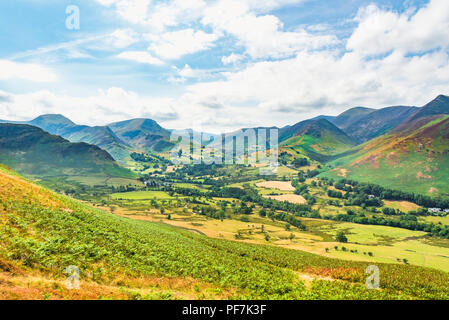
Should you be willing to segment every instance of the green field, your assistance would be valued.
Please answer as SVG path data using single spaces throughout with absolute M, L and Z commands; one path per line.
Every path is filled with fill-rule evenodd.
M 186 277 L 209 284 L 214 290 L 197 291 L 197 298 L 214 297 L 228 291 L 227 298 L 298 299 L 376 299 L 449 298 L 448 275 L 444 272 L 418 267 L 378 263 L 382 277 L 381 290 L 369 290 L 364 286 L 367 263 L 332 259 L 296 250 L 208 238 L 188 231 L 158 223 L 152 223 L 120 218 L 86 206 L 25 182 L 17 181 L 13 188 L 6 189 L 13 178 L 3 173 L 0 177 L 1 240 L 4 245 L 0 249 L 1 265 L 23 271 L 40 270 L 41 283 L 47 277 L 57 279 L 63 276 L 66 265 L 79 265 L 83 276 L 92 285 L 112 285 L 124 275 L 129 278 L 169 277 L 173 279 Z M 139 289 L 127 288 L 127 298 L 149 299 L 162 296 L 154 293 L 140 294 L 145 282 L 141 282 Z M 183 294 L 164 286 L 164 296 L 169 299 Z M 45 294 L 64 295 L 64 289 L 58 292 L 47 288 Z M 8 294 L 8 285 L 1 285 L 0 290 L 1 294 Z M 12 196 L 27 193 L 27 198 Z M 331 277 L 334 281 L 324 280 L 321 276 Z M 153 284 L 147 283 L 151 290 L 156 290 Z M 310 275 L 307 282 L 302 278 L 306 274 Z M 8 215 L 4 214 L 5 207 L 9 208 Z
M 159 200 L 172 200 L 177 198 L 170 196 L 167 192 L 159 191 L 137 191 L 135 192 L 119 193 L 111 194 L 111 198 L 114 199 L 135 200 L 148 200 L 155 199 L 155 198 Z

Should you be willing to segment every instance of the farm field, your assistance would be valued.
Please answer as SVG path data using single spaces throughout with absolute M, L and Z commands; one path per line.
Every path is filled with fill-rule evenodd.
M 214 238 L 269 245 L 304 251 L 324 256 L 346 260 L 404 264 L 404 258 L 408 264 L 438 269 L 449 272 L 449 241 L 445 241 L 446 247 L 431 245 L 423 232 L 418 232 L 395 228 L 380 226 L 369 226 L 350 223 L 337 223 L 313 219 L 304 219 L 304 223 L 310 227 L 307 232 L 301 231 L 294 228 L 287 231 L 284 223 L 274 223 L 269 220 L 256 217 L 250 218 L 248 223 L 237 220 L 228 220 L 221 221 L 197 215 L 181 214 L 171 214 L 171 219 L 167 220 L 167 215 L 162 215 L 156 211 L 143 213 L 138 213 L 127 210 L 117 213 L 121 216 L 138 220 L 164 223 Z M 335 241 L 335 236 L 340 230 L 345 230 L 349 241 L 346 245 Z M 265 234 L 269 235 L 270 239 L 266 241 Z M 313 226 L 318 223 L 318 227 Z
M 307 202 L 302 196 L 293 194 L 284 194 L 286 195 L 281 195 L 275 196 L 267 195 L 263 197 L 283 202 L 284 201 L 285 201 L 296 204 L 306 204 Z
M 233 240 L 217 239 L 159 222 L 140 221 L 116 216 L 98 209 L 94 209 L 30 183 L 6 169 L 0 169 L 1 239 L 4 247 L 0 247 L 1 277 L 8 280 L 0 285 L 0 296 L 7 297 L 54 299 L 82 298 L 159 299 L 267 298 L 272 299 L 386 299 L 435 297 L 435 288 L 440 298 L 449 297 L 449 289 L 446 285 L 449 275 L 435 270 L 396 264 L 378 264 L 383 276 L 382 291 L 369 290 L 364 287 L 364 271 L 368 263 L 327 258 L 298 250 L 293 250 L 271 245 L 262 245 Z M 80 265 L 83 278 L 81 285 L 83 289 L 75 296 L 61 287 L 65 264 Z M 235 221 L 226 221 L 225 231 L 253 224 L 256 230 L 260 222 L 233 225 Z M 320 238 L 295 231 L 302 242 L 313 241 Z M 284 235 L 280 227 L 266 225 L 272 234 Z M 13 196 L 18 194 L 27 194 L 27 199 Z M 4 214 L 5 207 L 10 208 L 8 215 Z M 45 247 L 45 259 L 40 258 Z M 28 245 L 20 246 L 21 241 L 25 241 Z M 216 220 L 210 225 L 222 223 Z M 202 220 L 194 223 L 207 223 Z M 12 288 L 24 288 L 18 291 Z
M 291 181 L 263 181 L 265 182 L 260 182 L 255 185 L 260 188 L 273 189 L 277 189 L 283 191 L 293 191 L 296 189 L 291 185 Z
M 148 200 L 155 199 L 168 200 L 172 200 L 176 198 L 171 196 L 166 192 L 160 191 L 136 191 L 134 192 L 118 193 L 112 194 L 109 196 L 113 199 L 135 200 Z

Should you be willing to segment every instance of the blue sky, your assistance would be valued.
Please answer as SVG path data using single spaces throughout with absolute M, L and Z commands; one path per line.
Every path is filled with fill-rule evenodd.
M 375 1 L 355 0 L 179 0 L 167 1 L 145 0 L 17 0 L 0 2 L 0 42 L 0 69 L 5 70 L 0 77 L 0 118 L 15 120 L 28 119 L 43 113 L 61 113 L 80 123 L 95 125 L 135 117 L 150 117 L 171 128 L 192 128 L 216 132 L 256 125 L 287 125 L 320 114 L 337 114 L 352 106 L 362 105 L 377 108 L 395 104 L 422 105 L 438 94 L 449 94 L 449 2 L 444 0 Z M 68 30 L 66 8 L 72 5 L 79 7 L 80 30 Z

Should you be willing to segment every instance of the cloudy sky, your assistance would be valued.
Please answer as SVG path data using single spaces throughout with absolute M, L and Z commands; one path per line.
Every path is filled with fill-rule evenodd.
M 154 118 L 167 128 L 192 128 L 213 132 L 228 131 L 243 127 L 265 125 L 285 126 L 321 114 L 335 115 L 353 106 L 366 106 L 376 108 L 393 105 L 422 105 L 440 94 L 449 94 L 449 1 L 444 0 L 204 0 L 16 0 L 0 1 L 0 119 L 27 120 L 44 113 L 61 113 L 80 124 L 101 125 L 120 120 L 139 117 Z M 73 4 L 79 9 L 79 30 L 76 24 L 77 11 Z

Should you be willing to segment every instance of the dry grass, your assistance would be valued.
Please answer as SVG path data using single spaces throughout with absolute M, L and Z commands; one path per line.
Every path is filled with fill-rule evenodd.
M 236 294 L 236 290 L 232 289 L 228 289 L 224 290 L 213 285 L 189 278 L 148 277 L 136 278 L 128 278 L 124 277 L 115 279 L 110 284 L 99 284 L 94 282 L 80 281 L 80 289 L 68 289 L 64 279 L 51 279 L 51 277 L 44 275 L 13 275 L 9 273 L 3 272 L 0 275 L 0 300 L 94 300 L 103 299 L 126 300 L 142 298 L 151 298 L 160 299 L 164 297 L 172 299 L 228 299 Z
M 285 201 L 296 204 L 306 204 L 307 202 L 302 196 L 293 194 L 288 194 L 284 195 L 274 196 L 270 196 L 268 195 L 263 197 L 279 201 Z
M 283 191 L 294 191 L 295 189 L 292 185 L 290 181 L 285 181 L 287 182 L 281 181 L 266 181 L 258 183 L 255 185 L 258 187 L 270 189 L 277 189 Z
M 390 207 L 395 209 L 399 209 L 404 212 L 410 212 L 408 211 L 416 210 L 420 208 L 421 207 L 413 203 L 405 201 L 388 201 L 384 200 L 384 202 L 386 207 Z

